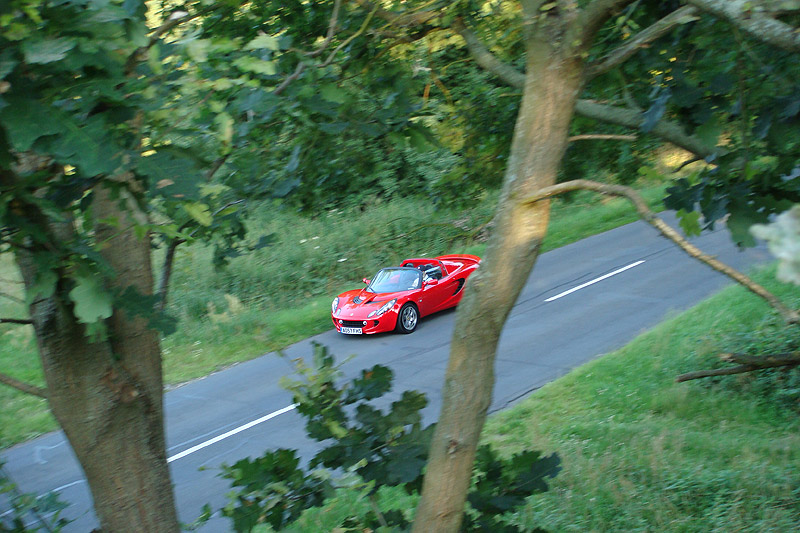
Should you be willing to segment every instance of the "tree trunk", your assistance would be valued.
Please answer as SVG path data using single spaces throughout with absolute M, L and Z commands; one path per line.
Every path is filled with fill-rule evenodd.
M 577 54 L 566 55 L 558 49 L 558 40 L 551 32 L 539 31 L 528 42 L 525 86 L 493 233 L 480 267 L 470 279 L 463 300 L 458 309 L 443 393 L 443 406 L 433 440 L 421 499 L 414 524 L 414 532 L 457 532 L 461 523 L 477 445 L 491 401 L 494 382 L 494 364 L 498 341 L 505 321 L 536 261 L 549 217 L 549 202 L 525 206 L 519 201 L 541 188 L 553 184 L 565 149 L 575 102 L 582 84 L 582 63 Z
M 180 531 L 166 458 L 164 435 L 162 395 L 163 389 L 159 340 L 157 333 L 148 329 L 145 319 L 128 317 L 118 308 L 106 322 L 109 338 L 92 343 L 85 334 L 85 327 L 76 321 L 66 288 L 60 281 L 53 296 L 34 301 L 30 309 L 47 386 L 51 410 L 66 434 L 86 475 L 102 530 L 106 532 L 137 531 L 160 532 Z M 117 200 L 112 200 L 108 192 L 98 187 L 92 209 L 96 220 L 117 218 L 120 222 L 119 229 L 97 223 L 94 234 L 102 253 L 115 272 L 114 286 L 121 288 L 132 286 L 143 294 L 151 294 L 153 285 L 149 238 L 137 238 Z M 19 251 L 17 258 L 26 285 L 29 289 L 34 283 L 37 266 L 28 254 Z M 53 238 L 68 239 L 72 233 L 70 227 L 64 225 L 60 228 L 51 228 Z

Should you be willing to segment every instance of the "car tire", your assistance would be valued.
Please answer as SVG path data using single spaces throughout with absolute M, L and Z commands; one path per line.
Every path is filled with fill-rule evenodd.
M 417 327 L 419 320 L 419 312 L 416 306 L 412 303 L 407 303 L 403 305 L 398 314 L 396 329 L 399 333 L 408 334 L 413 332 Z

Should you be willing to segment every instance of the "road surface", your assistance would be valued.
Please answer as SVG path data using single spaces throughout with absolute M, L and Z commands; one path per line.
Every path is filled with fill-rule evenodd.
M 688 308 L 729 283 L 727 278 L 692 259 L 643 222 L 636 222 L 542 255 L 507 322 L 501 338 L 496 366 L 497 381 L 491 411 L 501 410 L 586 361 L 619 348 L 672 313 Z M 181 520 L 188 523 L 195 519 L 206 502 L 216 509 L 224 505 L 228 484 L 218 477 L 218 466 L 280 447 L 296 448 L 308 458 L 315 446 L 305 437 L 302 420 L 293 409 L 290 395 L 279 387 L 278 379 L 292 371 L 289 361 L 274 354 L 268 354 L 168 391 L 165 398 L 168 453 Z M 446 366 L 455 313 L 447 311 L 423 320 L 412 335 L 383 334 L 372 337 L 343 336 L 332 330 L 289 347 L 285 354 L 290 358 L 310 356 L 312 341 L 327 345 L 339 359 L 354 355 L 343 367 L 348 376 L 380 362 L 395 371 L 394 396 L 409 388 L 426 392 L 430 401 L 424 416 L 432 422 L 440 408 L 440 390 Z M 6 472 L 27 492 L 39 494 L 56 490 L 62 499 L 72 504 L 63 515 L 75 520 L 65 532 L 88 532 L 97 524 L 91 510 L 89 491 L 71 450 L 59 431 L 3 451 Z M 762 247 L 742 252 L 735 249 L 725 230 L 704 234 L 692 241 L 702 249 L 740 270 L 771 259 Z M 229 531 L 226 520 L 215 516 L 201 532 Z M 0 515 L 7 507 L 0 501 Z

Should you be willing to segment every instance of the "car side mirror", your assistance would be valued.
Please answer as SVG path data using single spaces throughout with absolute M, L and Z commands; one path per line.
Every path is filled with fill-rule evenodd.
M 439 280 L 435 279 L 430 279 L 426 281 L 425 281 L 424 285 L 426 286 L 430 286 L 437 285 L 439 282 Z
M 367 278 L 363 278 L 362 281 L 365 284 L 369 285 L 371 281 L 371 280 Z

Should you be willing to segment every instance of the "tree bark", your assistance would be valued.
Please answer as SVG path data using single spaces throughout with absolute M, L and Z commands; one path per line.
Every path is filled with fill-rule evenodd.
M 492 397 L 496 349 L 503 325 L 537 258 L 549 217 L 549 203 L 523 204 L 520 200 L 541 188 L 553 184 L 565 149 L 575 101 L 582 84 L 582 64 L 578 54 L 565 53 L 557 48 L 558 37 L 549 32 L 541 32 L 529 37 L 525 86 L 492 237 L 478 271 L 471 277 L 458 310 L 443 393 L 442 410 L 434 435 L 421 498 L 413 528 L 414 532 L 458 532 L 461 523 L 477 445 Z
M 30 309 L 47 387 L 47 396 L 52 411 L 64 431 L 84 470 L 94 501 L 94 506 L 103 531 L 110 532 L 132 531 L 175 532 L 180 531 L 166 459 L 163 421 L 161 356 L 157 333 L 148 329 L 144 319 L 128 317 L 118 308 L 107 321 L 108 339 L 90 343 L 83 324 L 76 322 L 63 277 L 52 296 L 34 301 Z M 114 286 L 121 288 L 132 286 L 144 294 L 151 294 L 153 286 L 149 238 L 138 239 L 129 224 L 123 223 L 124 230 L 96 224 L 95 235 L 98 243 L 102 243 L 101 253 L 115 271 Z M 118 200 L 111 200 L 109 192 L 97 187 L 92 210 L 96 220 L 109 219 L 128 220 Z M 18 252 L 17 259 L 27 288 L 33 286 L 37 267 L 29 253 Z M 65 225 L 60 228 L 49 227 L 54 239 L 67 239 L 72 229 Z

